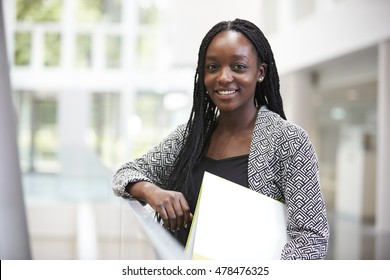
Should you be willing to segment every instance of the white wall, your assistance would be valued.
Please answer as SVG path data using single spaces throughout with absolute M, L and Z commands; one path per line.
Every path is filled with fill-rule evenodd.
M 270 38 L 270 42 L 273 48 L 279 71 L 281 74 L 314 65 L 376 44 L 390 37 L 390 18 L 389 14 L 390 8 L 390 1 L 386 0 L 350 0 L 342 2 L 331 9 L 307 18 L 293 25 L 288 29 L 281 33 L 276 34 Z
M 215 0 L 211 1 L 207 0 L 189 1 L 175 0 L 171 0 L 168 9 L 169 18 L 167 19 L 169 27 L 169 41 L 175 55 L 175 64 L 182 65 L 196 65 L 198 52 L 201 41 L 206 33 L 217 23 L 224 20 L 233 20 L 237 18 L 243 18 L 252 21 L 256 24 L 259 24 L 261 16 L 261 1 L 245 0 L 238 1 L 234 0 Z
M 347 0 L 331 5 L 317 5 L 317 13 L 297 22 L 291 22 L 292 10 L 282 9 L 286 3 L 282 0 L 278 0 L 279 13 L 271 16 L 277 17 L 281 25 L 277 33 L 267 35 L 273 49 L 280 73 L 282 74 L 313 65 L 374 45 L 390 37 L 390 18 L 388 12 L 390 8 L 390 1 L 384 0 Z M 263 15 L 267 13 L 263 8 L 262 1 L 245 0 L 239 1 L 232 0 L 198 1 L 190 1 L 170 0 L 167 9 L 167 22 L 168 26 L 167 41 L 173 49 L 175 64 L 180 65 L 195 65 L 199 46 L 203 37 L 212 26 L 222 20 L 232 20 L 236 18 L 244 18 L 252 21 L 260 27 L 264 25 Z M 286 16 L 290 18 L 290 23 L 284 23 Z

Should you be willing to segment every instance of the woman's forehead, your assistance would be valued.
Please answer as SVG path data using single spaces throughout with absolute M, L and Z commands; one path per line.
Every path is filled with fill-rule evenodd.
M 214 37 L 210 43 L 205 56 L 217 56 L 221 54 L 221 52 L 227 52 L 234 56 L 247 56 L 251 53 L 257 55 L 255 48 L 249 39 L 242 33 L 237 31 L 230 30 L 228 31 L 223 31 L 219 33 Z

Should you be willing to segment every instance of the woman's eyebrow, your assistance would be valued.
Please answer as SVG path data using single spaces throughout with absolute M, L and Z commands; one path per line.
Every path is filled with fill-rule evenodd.
M 249 58 L 245 55 L 235 54 L 232 56 L 234 59 L 247 59 Z
M 246 55 L 234 54 L 232 56 L 233 59 L 238 59 L 236 60 L 243 59 L 249 60 L 247 56 Z M 204 58 L 207 60 L 218 60 L 218 56 L 214 55 L 209 55 Z

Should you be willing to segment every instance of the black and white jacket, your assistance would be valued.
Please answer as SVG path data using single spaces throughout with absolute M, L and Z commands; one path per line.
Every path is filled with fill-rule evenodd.
M 263 106 L 259 111 L 252 136 L 248 164 L 248 178 L 249 188 L 285 203 L 287 210 L 287 232 L 291 239 L 285 246 L 281 254 L 281 259 L 324 259 L 327 252 L 329 233 L 329 228 L 324 200 L 320 187 L 319 178 L 319 168 L 316 154 L 307 134 L 302 128 L 283 119 L 277 114 Z M 113 178 L 113 190 L 116 195 L 125 197 L 130 195 L 124 189 L 129 182 L 148 181 L 165 188 L 176 157 L 183 143 L 185 135 L 185 125 L 181 125 L 166 138 L 143 156 L 131 162 L 125 164 L 119 168 Z

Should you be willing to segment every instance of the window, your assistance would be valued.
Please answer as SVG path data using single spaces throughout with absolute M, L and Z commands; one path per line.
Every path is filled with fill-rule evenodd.
M 156 46 L 157 46 L 156 37 L 151 33 L 143 33 L 138 36 L 137 41 L 136 49 L 137 55 L 137 64 L 139 69 L 140 67 L 140 70 L 145 70 L 152 69 L 155 65 L 155 58 L 157 53 Z
M 119 93 L 94 93 L 92 97 L 91 118 L 90 128 L 87 137 L 87 141 L 89 145 L 99 156 L 102 162 L 108 166 L 114 165 L 116 162 L 116 152 L 117 152 L 119 128 L 118 126 L 119 122 Z
M 14 58 L 14 64 L 20 66 L 26 66 L 31 64 L 31 55 L 32 41 L 32 37 L 31 32 L 17 31 L 15 34 Z
M 156 5 L 153 0 L 140 0 L 142 1 L 138 1 L 138 5 L 139 23 L 142 25 L 153 25 L 157 23 L 158 23 L 159 17 L 159 11 Z
M 108 35 L 106 38 L 106 67 L 111 68 L 119 68 L 121 63 L 121 37 L 117 35 Z
M 161 136 L 166 134 L 168 132 L 166 130 L 168 117 L 167 112 L 164 108 L 163 103 L 164 95 L 159 94 L 152 92 L 143 92 L 138 94 L 136 101 L 136 109 L 135 113 L 141 120 L 142 124 L 142 128 L 139 135 L 134 141 L 134 148 L 132 152 L 133 157 L 139 156 L 145 152 L 151 147 L 158 142 L 161 141 Z
M 59 165 L 58 154 L 59 140 L 57 128 L 57 101 L 52 97 L 46 94 L 38 94 L 34 92 L 21 92 L 14 93 L 18 115 L 18 136 L 20 159 L 22 170 L 25 172 L 48 172 L 50 173 L 59 171 Z
M 60 62 L 61 41 L 61 37 L 60 33 L 56 32 L 47 32 L 44 39 L 45 43 L 44 65 L 50 67 L 55 66 L 59 66 Z
M 90 34 L 78 34 L 76 38 L 76 62 L 75 60 L 76 67 L 81 68 L 88 68 L 92 66 L 92 38 Z
M 77 13 L 77 18 L 78 22 L 83 23 L 93 23 L 102 21 L 109 22 L 121 22 L 121 18 L 122 2 L 121 0 L 78 0 Z

